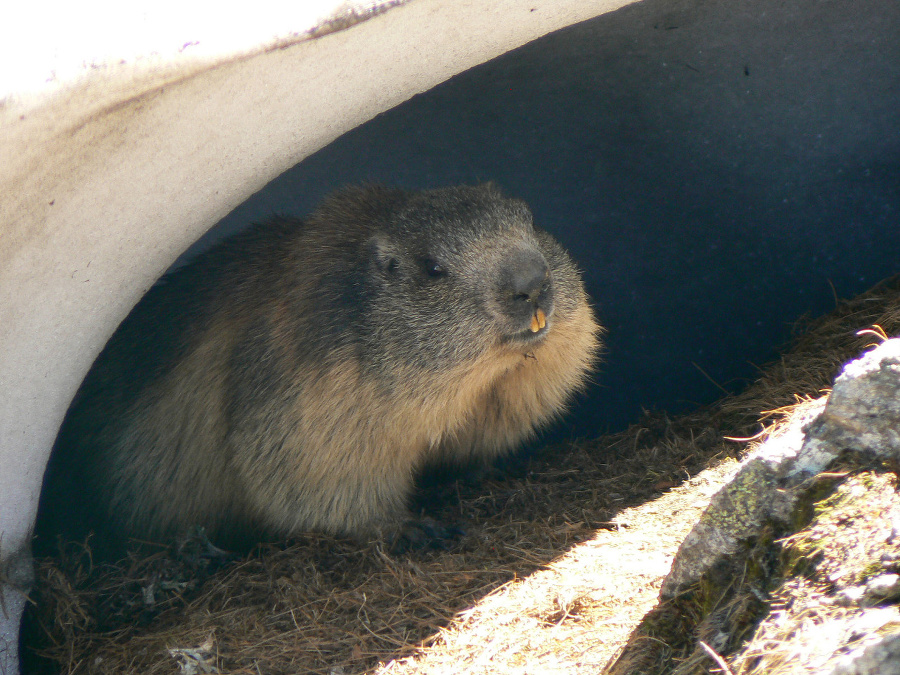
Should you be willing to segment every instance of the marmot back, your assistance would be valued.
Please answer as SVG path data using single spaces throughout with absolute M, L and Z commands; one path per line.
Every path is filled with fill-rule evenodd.
M 432 461 L 489 460 L 515 447 L 562 411 L 573 392 L 583 385 L 598 350 L 598 331 L 575 266 L 562 248 L 546 233 L 534 227 L 528 207 L 487 185 L 414 192 L 375 187 L 346 189 L 333 195 L 306 221 L 276 220 L 227 240 L 164 279 L 135 308 L 99 356 L 74 401 L 58 437 L 47 481 L 65 475 L 95 507 L 99 517 L 122 535 L 154 539 L 175 537 L 194 526 L 203 526 L 213 541 L 225 543 L 318 530 L 336 534 L 397 538 L 412 524 L 407 505 L 416 471 Z

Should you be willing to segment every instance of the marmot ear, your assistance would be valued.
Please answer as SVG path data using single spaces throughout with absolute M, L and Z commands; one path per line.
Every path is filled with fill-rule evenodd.
M 383 233 L 377 233 L 371 237 L 368 243 L 370 256 L 378 270 L 385 275 L 388 276 L 395 274 L 398 270 L 400 266 L 400 259 L 396 247 L 390 237 Z

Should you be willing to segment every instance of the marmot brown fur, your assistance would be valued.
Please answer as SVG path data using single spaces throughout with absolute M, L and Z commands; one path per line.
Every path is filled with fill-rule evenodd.
M 493 458 L 513 448 L 562 411 L 573 392 L 583 385 L 598 348 L 598 331 L 575 265 L 553 237 L 534 227 L 528 207 L 487 185 L 414 192 L 375 187 L 345 189 L 328 198 L 307 221 L 277 220 L 229 239 L 175 272 L 150 291 L 121 326 L 94 365 L 72 405 L 57 441 L 57 466 L 99 505 L 100 515 L 124 535 L 158 539 L 173 537 L 196 525 L 204 526 L 212 541 L 229 543 L 237 536 L 282 536 L 312 530 L 348 535 L 397 537 L 409 518 L 407 503 L 417 470 L 432 462 Z

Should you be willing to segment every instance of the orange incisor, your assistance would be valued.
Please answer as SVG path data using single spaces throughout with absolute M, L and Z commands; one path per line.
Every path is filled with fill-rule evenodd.
M 533 315 L 531 321 L 530 327 L 532 332 L 537 332 L 542 329 L 546 326 L 546 316 L 542 309 L 537 309 Z

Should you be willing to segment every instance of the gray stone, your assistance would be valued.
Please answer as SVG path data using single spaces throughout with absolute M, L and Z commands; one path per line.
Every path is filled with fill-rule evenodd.
M 831 672 L 830 675 L 900 675 L 900 633 L 892 633 L 892 634 L 880 637 L 875 643 L 853 652 L 842 659 Z
M 746 460 L 731 482 L 716 494 L 700 520 L 682 544 L 661 590 L 661 598 L 671 598 L 696 581 L 717 562 L 735 553 L 740 543 L 758 535 L 766 522 L 787 524 L 806 480 L 826 469 L 831 462 L 846 450 L 870 453 L 883 459 L 896 461 L 900 456 L 900 338 L 887 341 L 845 366 L 828 397 L 799 410 L 783 432 L 771 438 Z
M 873 605 L 897 599 L 900 595 L 900 575 L 896 574 L 882 574 L 867 581 L 862 600 L 863 604 Z
M 848 450 L 871 453 L 885 460 L 900 460 L 900 345 L 900 338 L 886 341 L 857 360 L 846 365 L 841 375 L 837 378 L 823 414 L 811 425 L 801 456 L 790 470 L 792 474 L 815 474 L 823 468 L 822 461 Z

